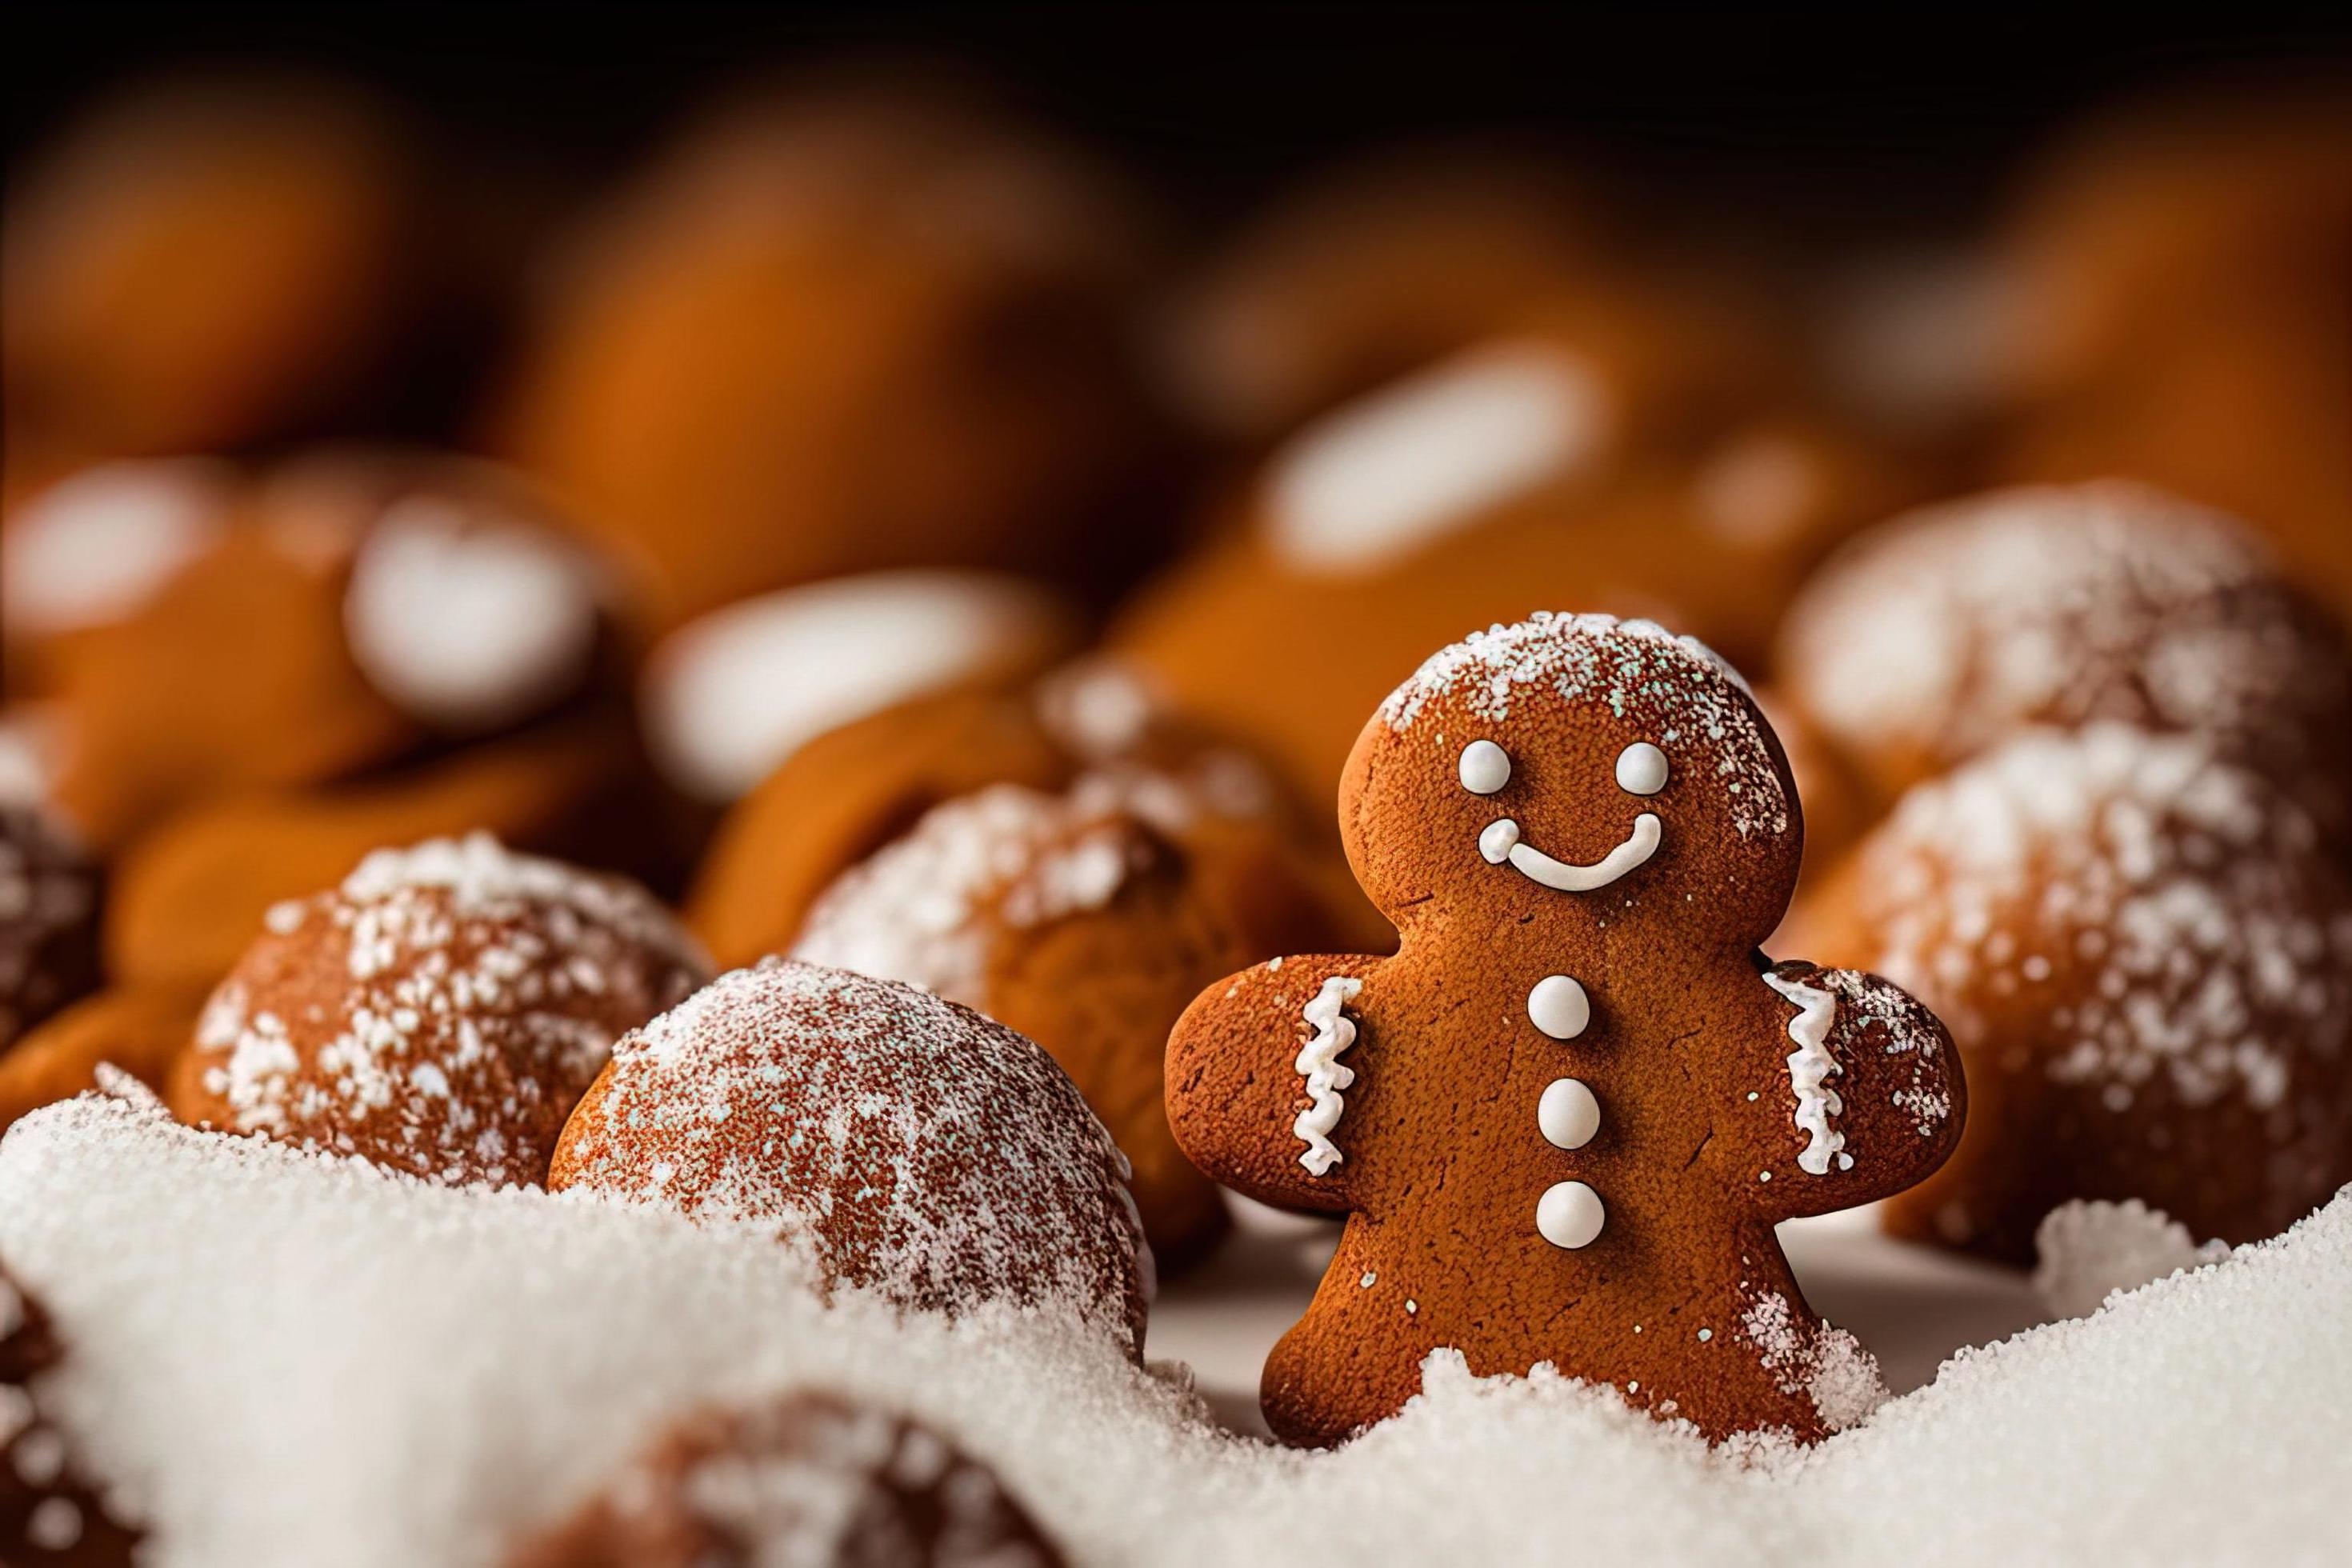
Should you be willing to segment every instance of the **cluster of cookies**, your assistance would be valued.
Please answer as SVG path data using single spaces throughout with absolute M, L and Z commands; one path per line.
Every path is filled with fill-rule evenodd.
M 1266 1365 L 1265 1413 L 1288 1440 L 1329 1445 L 1398 1410 L 1439 1348 L 1486 1375 L 1549 1364 L 1707 1435 L 1825 1436 L 1885 1394 L 1867 1352 L 1808 1307 L 1772 1226 L 1870 1203 L 1896 1234 L 2014 1262 L 2066 1199 L 2142 1199 L 2208 1238 L 2274 1235 L 2352 1175 L 2352 178 L 2333 109 L 2283 101 L 2101 130 L 2053 163 L 1967 267 L 1982 328 L 1964 354 L 1901 320 L 1813 319 L 1736 269 L 1689 261 L 1547 166 L 1418 157 L 1328 182 L 1180 281 L 1134 195 L 1088 160 L 961 93 L 806 85 L 725 107 L 562 234 L 532 290 L 501 287 L 498 257 L 447 255 L 463 210 L 539 211 L 529 193 L 419 179 L 431 150 L 394 111 L 307 84 L 186 89 L 98 115 L 11 198 L 6 275 L 7 470 L 0 540 L 0 1126 L 125 1072 L 186 1121 L 459 1188 L 516 1184 L 657 1208 L 804 1253 L 824 1288 L 950 1316 L 990 1301 L 1066 1314 L 1140 1362 L 1156 1281 L 1209 1257 L 1231 1226 L 1227 1191 L 1347 1222 L 1315 1305 Z M 898 1414 L 814 1396 L 688 1414 L 582 1513 L 520 1550 L 529 1564 L 751 1562 L 787 1537 L 834 1561 L 1055 1561 L 986 1466 Z M 131 1543 L 19 1388 L 58 1352 L 42 1318 L 0 1282 L 0 1549 L 118 1562 Z M 428 389 L 429 346 L 494 301 L 521 324 L 438 448 L 320 444 Z

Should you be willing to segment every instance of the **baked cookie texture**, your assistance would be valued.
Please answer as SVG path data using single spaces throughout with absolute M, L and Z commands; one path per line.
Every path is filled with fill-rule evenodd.
M 824 1393 L 803 1392 L 739 1408 L 705 1410 L 680 1422 L 570 1520 L 517 1550 L 508 1568 L 755 1568 L 777 1562 L 940 1568 L 1058 1568 L 1065 1558 L 990 1468 L 919 1420 Z
M 1747 667 L 1759 661 L 1780 614 L 1807 572 L 1837 541 L 1908 499 L 1908 480 L 1867 446 L 1814 415 L 1744 362 L 1742 323 L 1714 331 L 1711 317 L 1655 289 L 1623 288 L 1551 300 L 1496 334 L 1325 414 L 1275 449 L 1203 548 L 1149 584 L 1113 623 L 1108 646 L 1162 680 L 1173 700 L 1264 750 L 1308 798 L 1327 798 L 1364 712 L 1459 627 L 1513 617 L 1534 583 L 1598 610 L 1675 618 Z
M 2311 82 L 2159 95 L 2087 124 L 2044 163 L 2011 215 L 1997 254 L 2014 319 L 2000 367 L 2011 430 L 1996 464 L 2010 478 L 2071 480 L 2128 473 L 2243 517 L 2263 532 L 2317 595 L 2352 614 L 2352 116 L 2338 83 Z
M 1883 1388 L 1866 1352 L 1809 1309 L 1771 1234 L 1779 1219 L 1851 1207 L 1910 1187 L 1951 1154 L 1967 1106 L 1958 1058 L 1931 1013 L 1887 982 L 1856 971 L 1769 962 L 1756 949 L 1780 919 L 1797 876 L 1803 829 L 1788 765 L 1738 675 L 1702 646 L 1646 623 L 1548 615 L 1480 634 L 1435 654 L 1380 707 L 1350 755 L 1341 789 L 1340 826 L 1356 876 L 1402 938 L 1393 958 L 1325 953 L 1273 960 L 1209 986 L 1184 1014 L 1168 1045 L 1168 1107 L 1177 1142 L 1205 1172 L 1264 1202 L 1349 1216 L 1312 1307 L 1267 1361 L 1261 1400 L 1275 1431 L 1291 1442 L 1331 1444 L 1393 1413 L 1416 1392 L 1430 1351 L 1458 1348 L 1474 1373 L 1524 1373 L 1538 1363 L 1619 1388 L 1636 1407 L 1690 1421 L 1712 1439 L 1759 1429 L 1813 1439 L 1864 1415 Z
M 995 1300 L 1072 1312 L 1139 1356 L 1153 1280 L 1152 1258 L 1127 1185 L 1128 1163 L 1068 1078 L 1034 1043 L 966 1008 L 894 982 L 772 959 L 723 975 L 622 1041 L 564 1127 L 547 1185 L 672 1208 L 705 1224 L 772 1227 L 783 1243 L 804 1249 L 826 1286 L 866 1289 L 908 1308 L 954 1315 Z
M 2287 579 L 2260 540 L 2229 517 L 2136 483 L 2000 489 L 1907 513 L 1853 541 L 1808 584 L 1782 626 L 1776 665 L 1785 697 L 1862 771 L 1883 804 L 2032 725 L 2069 728 L 2101 720 L 2210 738 L 2224 755 L 2267 775 L 2332 836 L 2340 837 L 2352 821 L 2352 647 L 2326 609 Z
M 143 1532 L 115 1516 L 92 1479 L 77 1464 L 67 1438 L 46 1416 L 32 1381 L 64 1361 L 67 1350 L 44 1311 L 0 1264 L 0 1561 L 15 1568 L 128 1568 Z
M 1966 1063 L 1974 1109 L 1953 1159 L 1883 1211 L 1890 1230 L 2014 1262 L 2031 1263 L 2041 1219 L 2068 1199 L 2144 1200 L 2199 1237 L 2246 1243 L 2282 1232 L 2352 1178 L 2352 888 L 2308 816 L 2270 783 L 2203 738 L 2100 723 L 2072 732 L 2028 731 L 1910 794 L 1793 919 L 1793 938 L 1832 961 L 1880 970 L 1916 994 L 1946 1021 Z
M 181 1121 L 361 1157 L 392 1170 L 453 1184 L 540 1183 L 565 1120 L 620 1037 L 680 999 L 708 976 L 707 959 L 658 903 L 636 885 L 506 850 L 486 834 L 372 854 L 335 889 L 274 907 L 262 933 L 209 999 L 168 1098 Z
M 824 576 L 906 565 L 993 566 L 1088 580 L 1149 529 L 1097 526 L 1159 438 L 1129 344 L 1141 250 L 1127 199 L 1081 159 L 973 104 L 904 84 L 810 89 L 741 105 L 694 132 L 584 233 L 545 298 L 523 367 L 493 418 L 495 446 L 572 500 L 600 540 L 648 568 L 664 626 L 746 595 Z

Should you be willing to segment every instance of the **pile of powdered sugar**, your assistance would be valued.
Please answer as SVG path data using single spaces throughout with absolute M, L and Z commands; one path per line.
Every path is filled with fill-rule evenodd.
M 1956 1356 L 1933 1383 L 1808 1452 L 1761 1442 L 1722 1452 L 1557 1376 L 1477 1380 L 1441 1351 L 1408 1410 L 1337 1453 L 1286 1452 L 1219 1431 L 1173 1367 L 1136 1368 L 1109 1342 L 1038 1311 L 899 1319 L 851 1292 L 820 1305 L 791 1252 L 665 1214 L 522 1191 L 448 1191 L 285 1147 L 188 1132 L 151 1109 L 88 1098 L 36 1113 L 0 1142 L 0 1254 L 47 1303 L 74 1353 L 44 1390 L 82 1453 L 155 1523 L 154 1562 L 168 1564 L 494 1563 L 519 1531 L 568 1511 L 677 1413 L 809 1384 L 915 1414 L 992 1468 L 1075 1560 L 1132 1563 L 1629 1560 L 1791 1565 L 2027 1560 L 2315 1561 L 2346 1550 L 2342 1456 L 2352 1444 L 2352 1344 L 2341 1331 L 2341 1304 L 2352 1289 L 2352 1196 L 2344 1196 L 2282 1238 L 2115 1299 L 2095 1314 Z

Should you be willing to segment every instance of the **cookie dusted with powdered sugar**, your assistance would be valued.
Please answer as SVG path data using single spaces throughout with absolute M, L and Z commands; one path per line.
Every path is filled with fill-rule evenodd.
M 989 1468 L 919 1421 L 825 1394 L 805 1393 L 739 1410 L 710 1410 L 688 1418 L 631 1464 L 572 1520 L 516 1552 L 509 1568 L 765 1568 L 784 1563 L 883 1568 L 1058 1568 L 1062 1555 Z
M 1811 721 L 1860 763 L 1885 798 L 1979 753 L 2023 728 L 2110 721 L 2210 737 L 2225 754 L 2266 773 L 2333 834 L 2352 824 L 2352 650 L 2327 615 L 2282 577 L 2264 548 L 2233 519 L 2136 483 L 2003 489 L 1910 513 L 1860 537 L 1819 573 L 1785 620 L 1777 652 L 1782 688 Z
M 1757 950 L 1788 905 L 1802 846 L 1802 821 L 1784 754 L 1743 681 L 1706 647 L 1646 622 L 1540 615 L 1444 648 L 1394 692 L 1363 729 L 1343 776 L 1339 816 L 1351 867 L 1402 937 L 1396 956 L 1316 955 L 1276 960 L 1214 984 L 1184 1014 L 1168 1047 L 1169 1113 L 1178 1142 L 1202 1169 L 1261 1201 L 1349 1215 L 1313 1305 L 1267 1361 L 1260 1392 L 1269 1424 L 1292 1442 L 1330 1443 L 1396 1412 L 1417 1390 L 1430 1352 L 1454 1348 L 1477 1374 L 1525 1373 L 1539 1364 L 1617 1388 L 1638 1408 L 1689 1421 L 1711 1439 L 1765 1430 L 1809 1440 L 1862 1419 L 1884 1391 L 1867 1352 L 1807 1307 L 1772 1233 L 1778 1220 L 1850 1207 L 1908 1188 L 1949 1155 L 1966 1108 L 1958 1061 L 1927 1009 L 1874 974 L 1768 960 Z
M 2260 775 L 2221 760 L 2210 742 L 2100 724 L 2074 733 L 2028 732 L 1943 779 L 1916 788 L 1800 913 L 1794 938 L 1833 961 L 1880 970 L 1924 998 L 1948 1024 L 1978 1100 L 1958 1152 L 1942 1171 L 1886 1207 L 1896 1232 L 2027 1263 L 2041 1218 L 2067 1199 L 2145 1200 L 2202 1237 L 2246 1242 L 2279 1233 L 2352 1178 L 2352 892 L 2307 817 Z
M 708 973 L 707 959 L 654 898 L 634 883 L 510 852 L 479 834 L 373 854 L 335 889 L 274 908 L 263 933 L 211 997 L 174 1080 L 173 1110 L 192 1122 L 362 1157 L 390 1169 L 450 1184 L 538 1183 L 569 1111 L 604 1065 L 615 1039 L 688 994 Z
M 1032 1041 L 968 1009 L 906 985 L 806 963 L 772 960 L 726 974 L 624 1040 L 565 1126 L 548 1185 L 671 1207 L 705 1223 L 771 1226 L 789 1244 L 806 1247 L 827 1281 L 876 1291 L 909 1308 L 951 1313 L 996 1299 L 1071 1312 L 1115 1334 L 1139 1355 L 1153 1277 L 1151 1257 L 1127 1185 L 1129 1165 L 1068 1077 Z

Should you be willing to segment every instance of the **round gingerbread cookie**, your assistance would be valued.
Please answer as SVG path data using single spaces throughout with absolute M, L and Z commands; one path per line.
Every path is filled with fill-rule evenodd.
M 335 889 L 274 907 L 262 934 L 209 1000 L 174 1084 L 173 1110 L 185 1121 L 363 1158 L 388 1169 L 449 1184 L 530 1184 L 541 1180 L 567 1114 L 604 1065 L 614 1040 L 690 992 L 709 972 L 699 950 L 651 896 L 634 884 L 507 851 L 486 834 L 372 854 Z
M 1932 1014 L 1875 975 L 1763 958 L 1797 876 L 1803 832 L 1787 763 L 1738 676 L 1703 646 L 1645 622 L 1540 615 L 1444 648 L 1394 691 L 1364 728 L 1343 776 L 1339 816 L 1351 866 L 1402 938 L 1395 956 L 1288 956 L 1213 984 L 1186 1011 L 1169 1044 L 1169 1111 L 1179 1143 L 1209 1173 L 1265 1202 L 1349 1216 L 1314 1303 L 1266 1363 L 1261 1399 L 1272 1427 L 1292 1442 L 1331 1443 L 1393 1413 L 1417 1390 L 1427 1353 L 1454 1347 L 1476 1374 L 1524 1373 L 1538 1363 L 1618 1389 L 1638 1408 L 1690 1421 L 1712 1439 L 1764 1429 L 1811 1439 L 1862 1418 L 1883 1388 L 1866 1352 L 1810 1310 L 1772 1235 L 1778 1220 L 1864 1204 L 1913 1185 L 1950 1154 L 1966 1106 L 1958 1059 Z
M 2352 648 L 2326 614 L 2285 581 L 2258 542 L 2229 518 L 2133 483 L 2003 489 L 1910 513 L 1854 541 L 1815 576 L 1785 621 L 1777 659 L 1785 692 L 1813 724 L 1857 762 L 1886 800 L 2032 724 L 2070 726 L 2101 719 L 2210 736 L 2228 753 L 2267 773 L 2333 833 L 2352 823 Z
M 66 1437 L 46 1416 L 32 1381 L 63 1362 L 66 1350 L 43 1310 L 0 1265 L 0 1561 L 15 1568 L 128 1568 L 142 1533 L 116 1519 L 92 1481 L 75 1462 Z
M 2208 741 L 2102 724 L 2074 733 L 2027 732 L 1942 779 L 1916 787 L 1794 920 L 1797 938 L 1832 960 L 1881 970 L 1922 997 L 1947 1021 L 1966 1063 L 1975 1107 L 1957 1154 L 1942 1170 L 1885 1207 L 1894 1231 L 2020 1263 L 2032 1260 L 2036 1225 L 2068 1199 L 2145 1200 L 2201 1237 L 2248 1242 L 2281 1232 L 2352 1177 L 2352 889 L 2307 817 L 2261 776 L 2224 761 Z
M 944 1568 L 1056 1568 L 1065 1559 L 991 1468 L 919 1420 L 827 1394 L 805 1392 L 739 1409 L 705 1410 L 677 1424 L 566 1522 L 525 1545 L 509 1559 L 509 1568 L 761 1568 L 776 1563 Z
M 793 950 L 795 957 L 906 982 L 966 1005 L 1039 1042 L 1071 1076 L 1135 1167 L 1131 1185 L 1156 1257 L 1171 1272 L 1200 1258 L 1224 1233 L 1225 1209 L 1214 1186 L 1185 1160 L 1167 1130 L 1161 1069 L 1168 1030 L 1201 985 L 1264 952 L 1329 942 L 1332 926 L 1276 837 L 1206 825 L 1214 809 L 1185 778 L 1129 765 L 1088 771 L 1060 793 L 998 784 L 935 806 L 904 835 L 842 874 L 814 902 Z
M 772 961 L 728 973 L 622 1041 L 565 1127 L 548 1185 L 668 1206 L 702 1221 L 772 1226 L 787 1243 L 807 1248 L 826 1282 L 872 1290 L 911 1309 L 954 1313 L 995 1299 L 1064 1309 L 1117 1335 L 1139 1356 L 1152 1279 L 1152 1259 L 1126 1184 L 1128 1164 L 1066 1075 L 1033 1042 L 963 1007 L 901 984 L 800 963 Z

